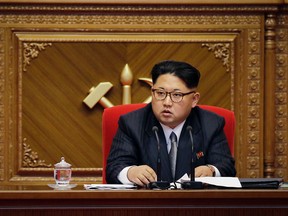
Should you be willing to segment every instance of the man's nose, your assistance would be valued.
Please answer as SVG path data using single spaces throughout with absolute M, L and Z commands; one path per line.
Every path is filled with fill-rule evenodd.
M 167 93 L 167 95 L 165 99 L 164 100 L 164 104 L 167 105 L 172 105 L 173 101 L 171 99 L 171 94 L 169 93 Z

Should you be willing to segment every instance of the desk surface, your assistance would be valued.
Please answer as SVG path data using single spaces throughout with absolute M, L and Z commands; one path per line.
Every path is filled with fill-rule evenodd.
M 0 186 L 0 200 L 19 199 L 23 200 L 28 199 L 64 199 L 103 199 L 101 200 L 110 199 L 129 199 L 133 198 L 134 200 L 141 199 L 148 199 L 146 200 L 155 199 L 208 199 L 206 198 L 215 199 L 257 199 L 267 199 L 271 200 L 276 199 L 282 199 L 288 202 L 288 188 L 270 189 L 217 189 L 183 190 L 148 190 L 144 189 L 110 190 L 85 190 L 83 185 L 77 185 L 75 188 L 66 190 L 56 190 L 46 185 L 21 185 L 17 186 Z
M 85 190 L 83 185 L 79 185 L 73 189 L 67 190 L 54 190 L 47 185 L 37 186 L 21 185 L 23 186 L 0 186 L 0 211 L 9 211 L 9 215 L 18 215 L 13 213 L 18 209 L 25 209 L 30 215 L 34 211 L 39 211 L 44 209 L 52 211 L 54 216 L 62 214 L 59 209 L 69 211 L 82 209 L 80 215 L 87 211 L 105 211 L 105 214 L 124 214 L 128 211 L 133 211 L 133 215 L 142 215 L 153 214 L 156 210 L 163 212 L 168 215 L 175 210 L 180 215 L 191 212 L 202 214 L 206 212 L 210 214 L 212 208 L 215 215 L 228 215 L 236 209 L 243 209 L 232 216 L 254 214 L 269 215 L 287 216 L 288 210 L 288 189 L 256 189 L 221 189 L 187 190 L 147 190 L 143 189 L 135 190 Z M 252 212 L 257 209 L 257 212 Z

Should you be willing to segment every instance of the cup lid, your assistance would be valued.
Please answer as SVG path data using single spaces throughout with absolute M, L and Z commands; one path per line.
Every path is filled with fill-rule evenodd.
M 69 167 L 67 168 L 71 167 L 71 164 L 70 164 L 66 162 L 64 157 L 61 157 L 61 161 L 53 166 L 58 167 L 63 167 L 61 168 L 65 167 Z

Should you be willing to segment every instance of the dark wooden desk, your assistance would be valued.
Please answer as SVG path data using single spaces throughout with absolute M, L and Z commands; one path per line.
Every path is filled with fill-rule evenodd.
M 153 191 L 149 190 L 100 190 L 90 191 L 84 190 L 83 185 L 80 185 L 73 189 L 64 191 L 51 189 L 47 186 L 0 186 L 0 215 L 25 215 L 29 216 L 42 215 L 51 215 L 55 216 L 60 215 L 107 215 L 120 216 L 129 215 L 133 216 L 162 215 L 177 215 L 186 216 L 195 215 L 200 216 L 207 215 L 211 216 L 216 215 L 227 215 L 231 216 L 246 215 L 261 216 L 265 215 L 288 216 L 288 189 L 267 190 L 217 189 L 194 190 L 190 191 L 178 190 Z

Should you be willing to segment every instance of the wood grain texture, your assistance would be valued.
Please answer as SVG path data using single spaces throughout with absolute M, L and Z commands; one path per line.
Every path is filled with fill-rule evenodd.
M 86 96 L 89 89 L 101 82 L 112 82 L 113 88 L 104 96 L 115 105 L 120 104 L 122 97 L 122 87 L 120 81 L 120 75 L 125 64 L 129 65 L 132 71 L 134 79 L 132 86 L 132 103 L 143 102 L 150 94 L 150 86 L 138 80 L 138 78 L 150 78 L 150 71 L 154 64 L 165 59 L 172 59 L 189 62 L 203 72 L 199 89 L 202 96 L 201 103 L 215 105 L 217 104 L 226 108 L 230 108 L 230 86 L 231 76 L 225 70 L 220 60 L 215 59 L 214 54 L 210 52 L 205 47 L 201 47 L 201 43 L 126 43 L 92 43 L 71 42 L 67 43 L 54 43 L 39 54 L 38 58 L 34 60 L 23 75 L 23 137 L 33 150 L 37 152 L 41 158 L 50 163 L 55 164 L 63 155 L 73 167 L 82 168 L 101 167 L 102 154 L 101 149 L 101 119 L 103 108 L 98 104 L 91 110 L 81 102 Z

